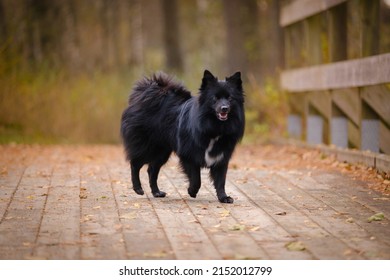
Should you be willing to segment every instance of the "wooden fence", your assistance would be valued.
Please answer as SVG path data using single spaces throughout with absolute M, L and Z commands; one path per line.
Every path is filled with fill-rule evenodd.
M 281 8 L 280 23 L 284 30 L 285 48 L 285 70 L 281 74 L 281 87 L 289 93 L 290 113 L 288 119 L 288 131 L 290 136 L 314 144 L 322 143 L 343 148 L 352 148 L 390 154 L 390 6 L 383 0 L 296 0 L 294 1 L 285 1 Z

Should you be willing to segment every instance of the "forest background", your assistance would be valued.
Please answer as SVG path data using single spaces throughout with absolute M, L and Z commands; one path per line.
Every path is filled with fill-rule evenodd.
M 277 75 L 283 66 L 283 34 L 279 24 L 280 1 L 273 0 L 60 0 L 0 0 L 0 143 L 120 143 L 119 128 L 122 111 L 127 105 L 128 96 L 135 80 L 160 70 L 175 75 L 196 95 L 199 88 L 204 69 L 208 69 L 221 79 L 238 71 L 242 71 L 246 96 L 246 111 L 247 127 L 244 141 L 254 141 L 261 134 L 262 138 L 283 134 L 287 110 L 286 96 L 278 89 Z

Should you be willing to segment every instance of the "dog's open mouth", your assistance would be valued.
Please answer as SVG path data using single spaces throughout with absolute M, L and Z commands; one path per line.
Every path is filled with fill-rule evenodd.
M 217 115 L 218 119 L 222 121 L 226 121 L 228 118 L 228 113 L 226 112 L 221 112 L 217 113 Z

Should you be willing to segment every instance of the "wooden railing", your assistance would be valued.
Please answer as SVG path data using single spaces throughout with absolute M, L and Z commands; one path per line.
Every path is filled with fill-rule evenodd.
M 280 23 L 284 30 L 285 42 L 285 61 L 286 69 L 281 74 L 281 87 L 289 93 L 290 112 L 288 120 L 288 131 L 290 136 L 314 144 L 322 143 L 344 148 L 352 148 L 390 154 L 390 26 L 385 20 L 390 19 L 390 9 L 383 1 L 375 0 L 296 0 L 286 2 L 281 11 Z

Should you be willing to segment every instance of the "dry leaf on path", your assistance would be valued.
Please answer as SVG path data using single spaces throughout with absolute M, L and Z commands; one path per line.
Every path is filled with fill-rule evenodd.
M 167 253 L 164 251 L 160 251 L 158 252 L 144 253 L 144 257 L 149 258 L 163 258 L 167 256 Z
M 286 248 L 291 251 L 302 251 L 306 249 L 304 244 L 300 241 L 292 241 L 294 242 L 290 242 L 285 245 Z
M 135 219 L 136 217 L 136 213 L 130 212 L 132 213 L 127 213 L 120 216 L 121 219 Z
M 245 225 L 236 224 L 229 228 L 229 230 L 234 231 L 242 231 L 246 229 Z
M 368 221 L 369 223 L 373 221 L 380 221 L 384 219 L 385 218 L 383 213 L 381 212 L 379 213 L 377 213 L 368 218 Z
M 226 217 L 230 216 L 230 211 L 225 209 L 226 210 L 224 210 L 220 212 L 219 213 L 221 217 Z

